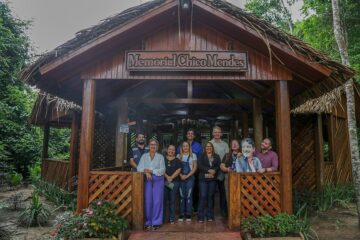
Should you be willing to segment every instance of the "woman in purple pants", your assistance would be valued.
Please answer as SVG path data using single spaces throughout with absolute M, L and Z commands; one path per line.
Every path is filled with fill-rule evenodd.
M 144 154 L 143 154 L 137 167 L 137 172 L 145 172 L 145 184 L 144 188 L 145 192 L 145 229 L 152 229 L 156 230 L 162 225 L 163 221 L 163 209 L 164 187 L 164 182 L 165 164 L 164 157 L 160 154 L 156 152 L 158 148 L 158 141 L 152 138 L 149 142 L 149 152 Z

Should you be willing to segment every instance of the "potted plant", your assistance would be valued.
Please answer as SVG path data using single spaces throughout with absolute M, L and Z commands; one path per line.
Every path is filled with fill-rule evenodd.
M 64 239 L 68 240 L 77 239 L 123 239 L 123 234 L 124 230 L 128 228 L 127 222 L 121 217 L 116 214 L 116 205 L 112 202 L 106 201 L 104 202 L 98 201 L 91 204 L 90 207 L 84 210 L 83 214 L 79 215 L 75 215 L 71 212 L 67 212 L 56 220 L 56 229 L 50 233 L 57 239 Z
M 309 229 L 309 225 L 303 220 L 298 218 L 294 215 L 289 215 L 284 213 L 280 213 L 273 217 L 269 215 L 267 215 L 256 217 L 249 217 L 244 219 L 241 223 L 241 228 L 243 239 L 247 240 L 247 239 L 286 240 L 301 240 L 306 239 L 306 236 L 308 236 Z

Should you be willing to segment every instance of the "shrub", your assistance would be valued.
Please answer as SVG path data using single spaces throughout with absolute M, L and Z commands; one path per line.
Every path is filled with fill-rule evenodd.
M 128 226 L 126 221 L 121 217 L 116 214 L 116 205 L 112 202 L 104 201 L 106 202 L 97 201 L 96 203 L 92 203 L 90 207 L 84 210 L 83 214 L 78 216 L 74 215 L 71 213 L 67 213 L 57 219 L 56 224 L 56 229 L 50 234 L 55 236 L 57 240 L 58 239 L 75 239 L 87 237 L 106 238 L 117 236 L 121 232 L 125 230 Z
M 41 177 L 41 168 L 40 164 L 35 164 L 35 165 L 29 168 L 30 175 L 30 179 L 33 184 L 35 184 L 40 181 Z
M 45 207 L 43 205 L 40 200 L 39 195 L 35 192 L 33 192 L 30 206 L 29 206 L 20 214 L 19 219 L 20 223 L 27 226 L 27 227 L 36 226 L 41 226 L 47 222 L 49 218 L 50 214 L 50 211 Z
M 6 201 L 8 209 L 9 207 L 12 210 L 17 210 L 21 208 L 23 208 L 24 204 L 24 197 L 22 193 L 14 193 L 16 194 L 12 194 Z
M 20 185 L 22 180 L 23 180 L 23 179 L 22 175 L 14 171 L 10 173 L 9 173 L 6 178 L 7 183 L 12 187 L 16 187 Z
M 35 191 L 39 194 L 43 196 L 48 200 L 54 203 L 58 206 L 64 206 L 69 209 L 71 210 L 75 210 L 76 206 L 76 193 L 71 193 L 53 184 L 45 182 L 40 180 L 34 183 Z
M 243 232 L 249 232 L 253 234 L 258 237 L 282 236 L 286 236 L 290 234 L 302 234 L 307 236 L 309 232 L 309 226 L 307 222 L 298 218 L 294 215 L 289 215 L 284 213 L 280 213 L 273 217 L 269 215 L 267 215 L 256 217 L 249 217 L 245 219 L 241 222 L 241 227 Z

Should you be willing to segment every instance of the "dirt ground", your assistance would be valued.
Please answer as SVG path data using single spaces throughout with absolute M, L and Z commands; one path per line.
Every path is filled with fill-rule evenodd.
M 360 229 L 358 223 L 356 205 L 352 203 L 348 209 L 342 208 L 337 208 L 333 209 L 323 212 L 317 212 L 315 216 L 311 217 L 309 220 L 312 228 L 316 233 L 319 240 L 360 240 Z
M 360 231 L 358 224 L 356 207 L 353 203 L 348 209 L 342 208 L 337 208 L 323 212 L 318 212 L 309 218 L 314 235 L 318 237 L 319 240 L 360 240 Z M 51 239 L 50 233 L 53 229 L 54 221 L 56 215 L 62 213 L 62 210 L 56 210 L 52 216 L 47 226 L 27 228 L 19 226 L 17 219 L 21 211 L 21 210 L 15 211 L 0 207 L 0 226 L 5 227 L 11 234 L 13 240 L 40 240 Z M 25 200 L 24 207 L 30 203 L 32 188 L 28 187 L 29 188 L 22 188 L 15 190 L 0 191 L 0 206 L 11 196 L 16 193 L 22 193 Z M 43 204 L 51 210 L 57 209 L 55 205 L 47 201 L 43 198 L 41 198 Z
M 49 222 L 46 226 L 26 228 L 26 227 L 19 226 L 17 219 L 22 210 L 30 203 L 31 198 L 31 194 L 33 190 L 30 186 L 27 188 L 22 188 L 15 190 L 10 190 L 12 191 L 2 189 L 0 192 L 0 204 L 5 202 L 11 196 L 16 193 L 22 193 L 25 200 L 22 209 L 16 210 L 10 210 L 6 208 L 0 209 L 0 226 L 4 227 L 7 231 L 11 233 L 11 240 L 34 240 L 51 239 L 50 232 L 55 228 L 51 227 L 55 224 L 54 222 L 56 215 L 61 213 L 61 210 L 56 210 L 52 215 Z M 41 197 L 41 202 L 51 211 L 57 208 L 55 205 Z M 0 240 L 2 240 L 1 236 Z

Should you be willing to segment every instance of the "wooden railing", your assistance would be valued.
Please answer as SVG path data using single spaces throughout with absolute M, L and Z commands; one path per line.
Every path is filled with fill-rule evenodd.
M 273 216 L 281 210 L 280 203 L 280 173 L 275 172 L 273 173 L 267 173 L 263 174 L 255 173 L 230 173 L 229 178 L 229 209 L 228 222 L 230 230 L 240 227 L 241 220 L 249 216 L 255 216 L 269 214 Z
M 117 213 L 126 219 L 131 224 L 132 228 L 138 230 L 143 229 L 144 219 L 144 177 L 142 173 L 137 173 L 118 171 L 101 171 L 98 170 L 94 171 L 90 171 L 89 192 L 89 204 L 94 201 L 98 200 L 105 201 L 103 200 L 113 201 L 117 206 Z
M 42 159 L 42 167 L 41 172 L 42 180 L 46 181 L 47 182 L 52 183 L 62 188 L 67 188 L 69 179 L 69 163 L 68 161 L 53 159 Z

